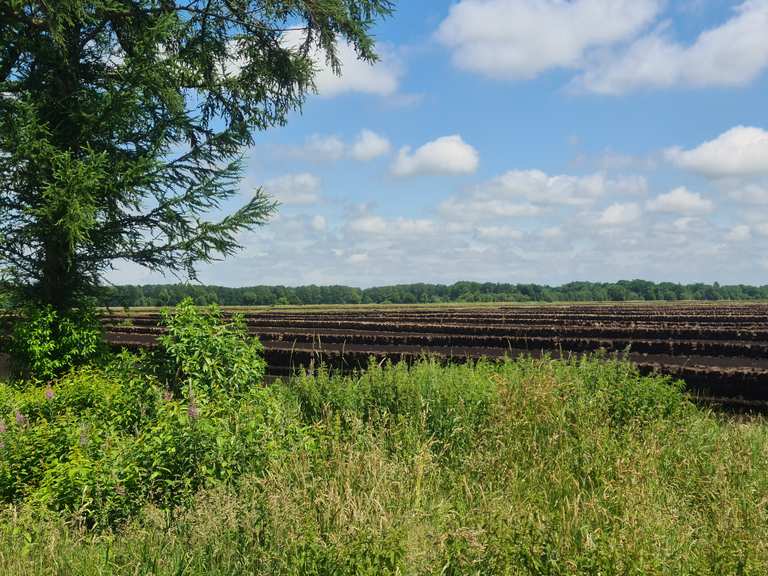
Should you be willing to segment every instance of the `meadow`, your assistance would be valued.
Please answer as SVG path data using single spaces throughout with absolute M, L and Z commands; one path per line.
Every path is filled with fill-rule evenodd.
M 170 327 L 164 357 L 166 372 L 148 372 L 149 361 L 125 355 L 104 365 L 76 369 L 52 383 L 0 386 L 0 413 L 4 414 L 0 468 L 0 574 L 512 574 L 761 575 L 768 572 L 768 423 L 761 417 L 717 413 L 689 402 L 680 384 L 666 377 L 640 375 L 631 364 L 604 357 L 558 360 L 543 358 L 446 366 L 427 359 L 413 365 L 370 364 L 365 372 L 354 374 L 305 373 L 264 386 L 253 384 L 264 367 L 248 363 L 257 357 L 235 330 L 194 315 Z M 37 448 L 48 442 L 59 447 L 55 460 L 45 460 Z M 182 374 L 179 387 L 167 386 L 171 374 Z

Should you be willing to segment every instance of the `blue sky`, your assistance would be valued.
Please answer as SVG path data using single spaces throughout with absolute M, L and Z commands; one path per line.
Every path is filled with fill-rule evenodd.
M 609 281 L 633 278 L 681 282 L 768 284 L 768 0 L 727 1 L 687 0 L 401 0 L 393 17 L 374 29 L 382 60 L 372 67 L 355 61 L 347 47 L 340 46 L 345 71 L 340 79 L 321 68 L 317 81 L 319 91 L 285 127 L 261 133 L 249 152 L 240 203 L 260 185 L 283 203 L 278 216 L 264 229 L 242 235 L 244 250 L 234 258 L 199 268 L 204 283 L 236 286 L 260 284 L 341 284 L 367 286 L 411 282 L 450 282 L 465 280 L 558 284 L 578 280 Z M 144 283 L 164 280 L 126 265 L 112 277 L 117 282 Z

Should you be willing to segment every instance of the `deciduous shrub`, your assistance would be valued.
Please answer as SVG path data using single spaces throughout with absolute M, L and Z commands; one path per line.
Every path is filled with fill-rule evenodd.
M 0 383 L 0 502 L 15 502 L 60 511 L 78 517 L 89 525 L 110 526 L 130 516 L 149 502 L 169 510 L 189 499 L 197 490 L 264 468 L 269 460 L 302 436 L 298 417 L 275 391 L 258 386 L 265 370 L 259 343 L 248 338 L 241 320 L 229 325 L 217 309 L 201 313 L 189 305 L 166 315 L 169 330 L 158 355 L 133 355 L 126 352 L 98 365 L 76 367 L 53 381 L 40 382 L 41 367 L 54 371 L 47 359 L 38 361 L 37 377 L 14 387 Z M 41 326 L 38 342 L 50 336 L 47 316 L 28 326 Z M 169 375 L 167 381 L 159 379 L 157 373 Z M 161 360 L 160 368 L 152 363 Z
M 155 360 L 161 367 L 161 376 L 170 387 L 189 397 L 195 396 L 201 401 L 208 398 L 243 393 L 262 382 L 266 366 L 263 356 L 263 348 L 258 339 L 249 336 L 242 315 L 235 315 L 225 319 L 220 307 L 214 305 L 203 311 L 197 308 L 191 299 L 186 299 L 174 309 L 166 309 L 163 313 L 163 320 L 168 332 L 159 339 L 160 351 Z
M 31 306 L 21 311 L 20 317 L 14 324 L 9 349 L 17 376 L 38 381 L 51 380 L 72 367 L 94 362 L 102 358 L 106 352 L 102 328 L 93 310 L 86 307 L 63 313 L 48 306 Z

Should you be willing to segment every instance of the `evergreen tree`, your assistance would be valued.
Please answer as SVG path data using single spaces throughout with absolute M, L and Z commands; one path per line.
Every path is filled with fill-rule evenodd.
M 243 207 L 217 220 L 210 219 L 238 190 L 242 154 L 256 131 L 285 123 L 288 113 L 299 108 L 312 87 L 318 52 L 340 73 L 336 40 L 349 42 L 363 61 L 375 60 L 370 25 L 391 11 L 391 0 L 68 0 L 54 2 L 35 0 L 0 1 L 0 269 L 6 268 L 26 298 L 64 311 L 95 290 L 106 272 L 118 259 L 195 278 L 195 265 L 235 253 L 238 232 L 266 223 L 276 205 L 258 189 Z

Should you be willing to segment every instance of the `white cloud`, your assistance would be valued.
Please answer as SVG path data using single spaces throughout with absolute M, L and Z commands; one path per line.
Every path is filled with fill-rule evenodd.
M 315 65 L 315 83 L 319 96 L 331 98 L 346 93 L 362 93 L 383 96 L 391 96 L 396 94 L 403 71 L 403 66 L 392 48 L 383 44 L 375 47 L 380 60 L 372 64 L 359 59 L 353 46 L 341 39 L 337 44 L 336 53 L 341 65 L 341 75 L 337 75 L 332 69 L 321 51 L 316 50 L 310 55 Z M 304 42 L 306 35 L 305 31 L 291 30 L 283 34 L 281 43 L 287 48 L 298 49 Z
M 356 253 L 349 256 L 346 261 L 351 264 L 361 264 L 365 263 L 369 261 L 369 257 L 367 253 Z
M 465 200 L 455 198 L 450 198 L 440 204 L 439 211 L 444 217 L 450 219 L 471 221 L 515 217 L 534 216 L 541 213 L 541 208 L 529 203 L 519 203 L 503 200 L 486 199 L 475 196 Z
M 436 37 L 453 51 L 453 61 L 458 67 L 496 78 L 531 78 L 548 69 L 579 67 L 587 51 L 631 39 L 643 30 L 655 18 L 663 4 L 662 0 L 573 0 L 569 2 L 561 0 L 461 0 L 451 8 L 449 15 L 440 26 Z
M 714 208 L 712 201 L 703 198 L 701 194 L 689 191 L 686 187 L 679 187 L 667 193 L 660 195 L 647 203 L 647 208 L 652 211 L 685 214 L 701 214 L 711 212 Z
M 282 152 L 291 157 L 303 159 L 319 163 L 335 162 L 348 157 L 358 161 L 368 161 L 390 153 L 391 145 L 387 138 L 370 130 L 364 129 L 357 136 L 354 142 L 348 144 L 339 135 L 313 134 L 307 137 L 302 145 L 283 147 Z
M 334 97 L 344 93 L 356 92 L 384 96 L 392 96 L 397 92 L 400 80 L 403 74 L 403 67 L 399 59 L 391 48 L 385 45 L 376 46 L 379 60 L 372 65 L 358 59 L 354 49 L 347 42 L 340 42 L 338 46 L 338 55 L 342 65 L 342 76 L 337 76 L 325 62 L 317 58 L 318 70 L 315 80 L 318 92 L 321 97 Z
M 425 144 L 414 151 L 408 146 L 401 148 L 392 168 L 392 174 L 402 177 L 423 174 L 468 174 L 473 173 L 477 170 L 479 163 L 479 154 L 475 148 L 464 142 L 460 135 L 452 135 L 439 138 Z
M 566 69 L 580 72 L 573 85 L 588 91 L 607 94 L 617 94 L 644 88 L 739 86 L 749 84 L 768 68 L 768 0 L 745 0 L 735 7 L 732 16 L 718 25 L 703 31 L 690 43 L 683 43 L 672 37 L 671 22 L 661 20 L 663 9 L 670 3 L 659 0 L 459 0 L 439 27 L 436 36 L 441 43 L 451 49 L 453 62 L 460 68 L 500 79 L 529 79 L 551 69 Z
M 583 176 L 561 175 L 551 176 L 539 170 L 528 170 L 526 171 L 509 171 L 480 186 L 475 190 L 477 195 L 488 199 L 509 198 L 523 199 L 535 204 L 588 205 L 607 193 L 614 195 L 632 195 L 646 193 L 648 184 L 644 178 L 635 176 L 610 179 L 601 173 Z
M 316 215 L 312 218 L 311 225 L 312 229 L 317 232 L 324 232 L 327 228 L 327 222 L 325 217 L 321 215 Z
M 454 222 L 476 222 L 507 218 L 537 216 L 553 206 L 588 207 L 601 197 L 634 196 L 646 194 L 648 184 L 644 178 L 635 176 L 610 178 L 601 173 L 582 176 L 564 175 L 550 175 L 538 170 L 521 171 L 510 171 L 472 188 L 466 196 L 452 196 L 441 203 L 438 208 L 443 217 Z
M 434 222 L 427 219 L 410 219 L 406 218 L 386 219 L 380 216 L 364 215 L 351 220 L 349 224 L 349 229 L 353 232 L 359 233 L 369 236 L 400 236 L 405 235 L 409 236 L 428 235 L 435 232 Z
M 524 234 L 519 230 L 506 226 L 487 226 L 485 227 L 478 227 L 477 232 L 480 237 L 486 239 L 497 239 L 518 240 L 523 238 Z
M 725 182 L 723 186 L 728 196 L 735 201 L 750 204 L 754 204 L 763 205 L 768 204 L 768 185 L 756 183 L 733 183 Z
M 605 209 L 599 216 L 598 223 L 605 226 L 616 226 L 629 224 L 638 220 L 642 214 L 642 208 L 636 203 L 614 203 Z
M 737 126 L 725 132 L 713 140 L 705 142 L 690 151 L 679 148 L 673 148 L 666 151 L 665 155 L 671 162 L 684 169 L 714 178 L 731 177 L 741 177 L 759 175 L 768 175 L 768 132 L 759 128 L 742 126 Z M 768 31 L 765 36 L 768 44 Z
M 389 153 L 391 149 L 391 145 L 388 139 L 370 130 L 362 130 L 355 141 L 352 145 L 349 152 L 352 158 L 361 161 L 368 161 Z
M 728 232 L 725 237 L 727 241 L 732 242 L 741 242 L 749 240 L 751 237 L 751 230 L 750 226 L 746 225 L 737 225 Z
M 384 218 L 376 216 L 362 216 L 351 221 L 349 227 L 352 231 L 367 234 L 383 234 L 387 232 L 388 228 L 388 223 Z
M 502 217 L 487 220 L 481 214 L 476 221 L 458 221 L 439 216 L 424 221 L 407 210 L 384 214 L 366 212 L 371 206 L 328 206 L 322 212 L 328 220 L 324 231 L 313 225 L 313 215 L 284 213 L 270 225 L 244 234 L 240 240 L 246 248 L 230 260 L 200 267 L 202 281 L 224 285 L 284 284 L 340 284 L 366 286 L 413 282 L 453 282 L 458 280 L 535 282 L 559 284 L 581 278 L 603 281 L 640 277 L 658 281 L 688 282 L 705 281 L 764 283 L 764 271 L 758 266 L 768 244 L 768 220 L 755 210 L 732 222 L 750 226 L 752 238 L 741 241 L 725 239 L 731 230 L 709 219 L 675 215 L 671 218 L 644 218 L 627 225 L 601 226 L 596 223 L 600 213 L 592 207 L 549 211 L 523 223 Z M 639 199 L 621 200 L 607 197 L 601 210 L 615 203 L 636 203 L 643 208 Z
M 732 18 L 719 26 L 702 32 L 692 45 L 683 45 L 669 38 L 663 28 L 638 39 L 622 52 L 591 61 L 577 83 L 588 90 L 600 93 L 615 94 L 645 87 L 702 86 L 735 86 L 744 85 L 755 79 L 768 65 L 768 0 L 746 0 L 737 8 Z
M 312 134 L 306 138 L 304 144 L 298 147 L 291 147 L 287 150 L 290 156 L 306 159 L 315 162 L 330 162 L 337 161 L 343 158 L 346 152 L 346 146 L 342 139 L 335 135 Z
M 321 183 L 318 177 L 309 173 L 299 173 L 286 175 L 270 180 L 264 184 L 263 188 L 268 194 L 283 204 L 312 204 L 317 202 L 320 198 L 319 194 Z
M 557 238 L 562 236 L 562 228 L 555 226 L 551 227 L 547 227 L 540 231 L 540 236 L 544 238 L 549 239 Z
M 695 217 L 688 216 L 684 216 L 676 219 L 672 223 L 672 225 L 675 230 L 679 232 L 689 232 L 694 225 L 700 225 L 704 222 L 700 219 Z

